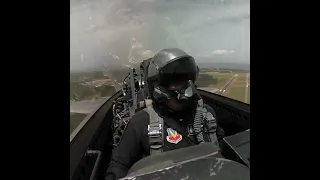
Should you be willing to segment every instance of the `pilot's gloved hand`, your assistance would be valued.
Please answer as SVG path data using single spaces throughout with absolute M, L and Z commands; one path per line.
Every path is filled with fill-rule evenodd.
M 217 127 L 217 132 L 216 130 L 217 133 L 217 135 L 218 141 L 224 140 L 222 139 L 225 137 L 225 133 L 223 129 L 221 127 Z
M 220 127 L 218 127 L 217 130 L 217 137 L 220 148 L 221 149 L 223 149 L 223 138 L 225 137 L 225 133 L 224 130 Z

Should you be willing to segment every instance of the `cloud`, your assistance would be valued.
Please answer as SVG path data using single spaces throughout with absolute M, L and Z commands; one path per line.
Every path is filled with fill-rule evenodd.
M 237 61 L 249 62 L 250 54 L 250 1 L 246 0 L 229 0 L 224 2 L 216 0 L 204 0 L 200 1 L 186 0 L 168 0 L 164 1 L 156 0 L 71 0 L 70 19 L 70 66 L 71 70 L 83 70 L 98 67 L 104 64 L 128 64 L 128 57 L 132 48 L 132 38 L 136 38 L 138 42 L 134 48 L 133 53 L 136 61 L 142 61 L 144 58 L 149 57 L 160 50 L 165 48 L 176 47 L 180 48 L 193 55 L 202 55 L 211 54 L 212 49 L 218 50 L 226 49 L 234 51 L 233 56 L 237 57 Z M 105 55 L 109 53 L 115 56 Z
M 232 50 L 219 49 L 217 50 L 212 51 L 211 55 L 212 54 L 214 56 L 225 55 L 229 55 L 235 53 L 235 52 L 236 51 Z
M 145 49 L 144 45 L 138 40 L 136 38 L 132 38 L 131 44 L 131 49 L 129 53 L 128 60 L 129 63 L 139 63 L 146 59 L 153 57 L 155 53 L 151 50 Z
M 155 2 L 157 0 L 140 0 L 140 2 Z

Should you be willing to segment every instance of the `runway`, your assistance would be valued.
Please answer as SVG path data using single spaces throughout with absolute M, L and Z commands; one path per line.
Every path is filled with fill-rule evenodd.
M 235 74 L 235 75 L 231 77 L 227 83 L 221 88 L 219 92 L 216 93 L 222 95 L 223 95 L 223 94 L 226 90 L 232 83 L 238 75 L 239 74 Z
M 246 74 L 246 82 L 245 95 L 245 102 L 248 103 L 250 102 L 248 102 L 249 100 L 248 101 L 249 92 L 248 94 L 249 90 L 248 92 L 249 86 L 249 74 Z

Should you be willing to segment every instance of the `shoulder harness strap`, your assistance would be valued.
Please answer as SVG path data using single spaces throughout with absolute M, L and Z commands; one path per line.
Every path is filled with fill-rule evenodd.
M 217 125 L 216 119 L 211 112 L 208 112 L 206 108 L 203 108 L 203 115 L 207 133 L 209 136 L 209 138 L 210 142 L 211 142 L 217 145 L 218 146 L 219 146 L 217 137 L 216 133 Z
M 143 110 L 149 114 L 150 123 L 148 126 L 148 130 L 150 149 L 150 154 L 154 154 L 161 153 L 163 150 L 163 118 L 160 117 L 155 111 L 152 106 L 149 106 Z

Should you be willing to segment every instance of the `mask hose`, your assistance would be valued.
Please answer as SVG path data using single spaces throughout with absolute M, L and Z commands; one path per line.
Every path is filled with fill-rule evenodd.
M 197 105 L 195 116 L 194 122 L 193 124 L 193 128 L 196 135 L 196 140 L 197 138 L 198 143 L 204 143 L 205 141 L 204 142 L 202 127 L 203 129 L 203 100 L 201 99 L 199 99 Z

